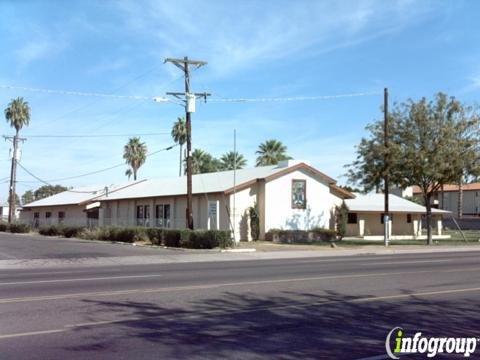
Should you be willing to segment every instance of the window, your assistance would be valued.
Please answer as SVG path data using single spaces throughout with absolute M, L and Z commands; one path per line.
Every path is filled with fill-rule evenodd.
M 148 226 L 149 224 L 150 213 L 150 209 L 149 205 L 138 205 L 137 208 L 136 215 L 137 225 L 141 225 Z
M 384 224 L 384 218 L 385 214 L 383 212 L 380 216 L 380 220 L 381 224 Z M 391 214 L 389 214 L 389 220 L 393 222 L 393 215 Z
M 47 219 L 51 218 L 51 212 L 47 212 L 46 211 L 45 216 Z
M 291 200 L 292 206 L 291 204 L 292 209 L 306 209 L 306 180 L 294 180 L 296 179 L 292 180 L 292 190 L 291 194 L 292 202 Z
M 59 224 L 63 224 L 65 219 L 65 212 L 63 211 L 59 211 L 58 214 L 58 222 Z
M 412 215 L 411 214 L 407 214 L 407 223 L 412 223 Z
M 349 224 L 357 224 L 358 220 L 357 217 L 357 213 L 348 213 L 348 217 L 347 222 Z
M 155 206 L 155 212 L 156 226 L 161 227 L 169 228 L 170 226 L 170 205 L 168 204 L 160 204 Z
M 36 229 L 39 225 L 39 221 L 40 223 L 39 217 L 40 219 L 40 213 L 38 212 L 34 212 L 33 217 L 33 225 Z

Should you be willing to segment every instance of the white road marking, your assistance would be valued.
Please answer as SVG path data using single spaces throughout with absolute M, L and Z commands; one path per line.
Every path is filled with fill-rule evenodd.
M 360 265 L 366 266 L 385 265 L 407 264 L 409 264 L 431 263 L 450 262 L 453 260 L 449 259 L 444 259 L 442 260 L 420 260 L 404 261 L 384 262 L 380 262 L 366 263 Z
M 205 290 L 226 287 L 244 286 L 294 282 L 307 281 L 313 281 L 362 278 L 391 276 L 402 275 L 410 275 L 422 273 L 460 272 L 480 270 L 480 268 L 471 268 L 467 269 L 458 269 L 446 271 L 438 270 L 410 271 L 378 273 L 361 274 L 333 275 L 314 277 L 293 278 L 238 282 L 210 284 L 183 286 L 138 289 L 120 290 L 116 291 L 90 292 L 65 294 L 12 298 L 0 298 L 0 304 L 36 301 L 56 300 L 89 297 L 98 297 L 113 296 L 135 294 L 154 293 L 179 291 L 198 290 Z
M 336 303 L 355 303 L 372 302 L 382 300 L 403 299 L 407 298 L 448 294 L 474 292 L 480 292 L 480 287 L 468 288 L 443 290 L 427 292 L 420 292 L 408 294 L 403 294 L 367 297 L 354 299 L 327 301 L 320 301 L 311 303 L 273 306 L 267 306 L 235 311 L 235 309 L 229 313 L 244 313 L 265 310 L 278 310 L 290 308 L 300 308 L 316 306 L 329 305 Z M 159 316 L 123 318 L 116 320 L 92 322 L 66 325 L 64 327 L 57 329 L 34 331 L 20 333 L 16 333 L 0 335 L 0 340 L 5 339 L 28 336 L 65 332 L 76 328 L 85 327 L 89 327 L 107 325 L 118 323 L 138 321 L 150 320 L 157 318 L 164 318 L 166 315 L 157 315 Z M 224 310 L 216 310 L 199 313 L 188 314 L 186 318 L 194 318 L 220 312 Z M 384 359 L 379 355 L 377 356 L 365 358 L 359 360 L 365 360 Z
M 142 275 L 120 276 L 101 277 L 83 278 L 64 279 L 46 280 L 25 281 L 13 282 L 6 282 L 0 283 L 0 286 L 11 285 L 36 284 L 47 283 L 75 282 L 80 281 L 85 281 L 108 280 L 122 279 L 137 278 L 143 278 L 158 277 L 165 276 L 162 274 L 149 274 L 147 275 Z

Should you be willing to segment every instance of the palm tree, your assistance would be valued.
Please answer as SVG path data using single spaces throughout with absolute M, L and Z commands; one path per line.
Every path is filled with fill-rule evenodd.
M 220 170 L 228 170 L 241 169 L 245 167 L 247 163 L 247 162 L 243 155 L 236 152 L 231 151 L 222 155 L 220 159 Z
M 286 154 L 287 147 L 281 143 L 283 142 L 273 139 L 264 142 L 260 144 L 258 150 L 256 151 L 257 157 L 256 162 L 256 166 L 261 166 L 276 165 L 279 161 L 288 160 L 292 158 Z
M 176 122 L 174 122 L 171 132 L 171 135 L 175 143 L 176 143 L 180 145 L 180 153 L 179 172 L 179 176 L 183 175 L 182 174 L 182 164 L 183 144 L 186 142 L 187 138 L 186 123 L 184 118 L 180 117 L 178 117 Z
M 12 158 L 10 183 L 9 198 L 9 207 L 8 222 L 11 222 L 15 215 L 15 210 L 16 202 L 11 200 L 18 198 L 17 197 L 15 186 L 16 182 L 15 180 L 16 176 L 16 165 L 17 161 L 16 157 L 17 151 L 17 144 L 19 132 L 24 126 L 28 126 L 30 121 L 30 108 L 28 104 L 22 97 L 20 97 L 11 100 L 4 112 L 6 121 L 9 122 L 11 127 L 15 128 L 16 132 L 13 142 L 14 149 Z
M 207 152 L 199 149 L 195 149 L 192 153 L 192 174 L 197 174 L 213 172 L 218 171 L 220 167 L 220 161 Z M 186 163 L 186 158 L 185 161 Z M 186 166 L 185 169 L 186 171 Z
M 24 126 L 28 126 L 30 121 L 30 108 L 28 104 L 22 97 L 15 98 L 17 99 L 12 99 L 8 106 L 5 110 L 5 116 L 6 120 L 10 123 L 10 126 L 16 129 L 16 136 L 18 136 L 19 132 Z
M 145 163 L 147 152 L 147 148 L 146 144 L 141 142 L 139 137 L 134 137 L 129 139 L 128 143 L 124 147 L 124 152 L 123 157 L 126 161 L 126 163 L 129 167 L 125 173 L 129 179 L 132 174 L 135 182 L 137 179 L 137 172 L 140 167 Z

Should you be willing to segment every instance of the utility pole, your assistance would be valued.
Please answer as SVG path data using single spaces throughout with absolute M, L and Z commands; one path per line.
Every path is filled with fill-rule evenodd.
M 386 247 L 389 246 L 389 150 L 389 146 L 388 139 L 389 141 L 388 124 L 388 88 L 384 88 L 384 144 L 385 148 L 384 161 L 384 220 L 384 244 Z
M 185 92 L 182 93 L 178 92 L 168 92 L 165 94 L 174 96 L 180 99 L 184 96 L 186 119 L 186 134 L 187 152 L 186 156 L 187 168 L 187 197 L 186 220 L 187 229 L 188 228 L 193 230 L 194 226 L 193 222 L 192 203 L 192 174 L 191 151 L 191 113 L 195 112 L 195 101 L 196 97 L 203 97 L 205 101 L 210 94 L 206 93 L 190 93 L 190 67 L 199 68 L 207 64 L 205 61 L 191 60 L 186 57 L 182 59 L 172 58 L 166 58 L 164 62 L 170 62 L 179 68 L 184 72 L 185 88 Z
M 7 140 L 12 141 L 13 145 L 10 180 L 9 189 L 9 204 L 8 223 L 11 224 L 15 217 L 16 184 L 16 172 L 18 157 L 18 141 L 23 141 L 27 140 L 24 138 L 19 138 L 18 133 L 12 137 L 4 136 L 4 138 L 7 142 Z

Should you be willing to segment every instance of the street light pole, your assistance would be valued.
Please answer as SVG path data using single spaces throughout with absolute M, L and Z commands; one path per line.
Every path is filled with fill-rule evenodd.
M 384 169 L 384 244 L 387 248 L 389 245 L 389 151 L 388 153 L 389 148 L 388 139 L 389 141 L 388 124 L 388 90 L 386 87 L 384 90 L 384 144 L 385 148 L 384 161 L 385 164 Z

